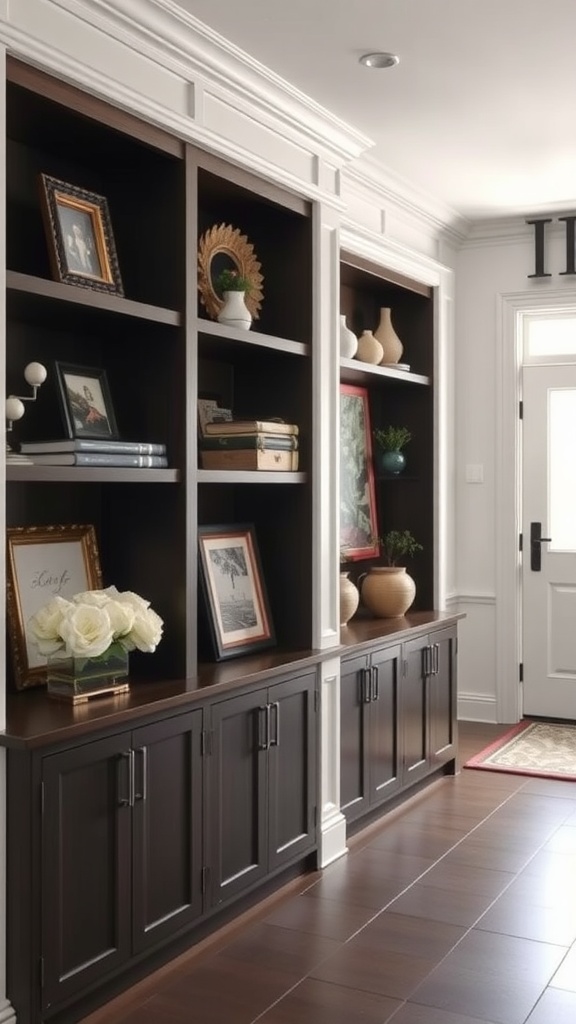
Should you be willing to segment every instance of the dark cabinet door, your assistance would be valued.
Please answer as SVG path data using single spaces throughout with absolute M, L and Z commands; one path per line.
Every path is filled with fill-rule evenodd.
M 372 807 L 388 798 L 401 786 L 398 734 L 398 691 L 400 671 L 400 646 L 396 645 L 377 651 L 369 657 L 363 656 L 342 662 L 341 679 L 341 808 L 348 821 L 355 820 Z
M 372 655 L 370 661 L 368 682 L 369 710 L 369 737 L 368 742 L 369 786 L 370 803 L 373 805 L 389 798 L 401 786 L 401 767 L 399 761 L 398 733 L 399 729 L 398 712 L 398 693 L 400 670 L 400 646 L 394 646 L 377 652 Z
M 309 673 L 270 687 L 268 691 L 269 736 L 268 759 L 268 808 L 269 836 L 268 869 L 271 871 L 305 854 L 316 845 L 316 731 L 315 673 Z
M 410 785 L 427 774 L 429 769 L 429 713 L 427 687 L 431 666 L 428 636 L 415 639 L 404 644 L 403 649 L 403 674 L 401 688 L 402 756 L 404 785 Z
M 456 758 L 457 703 L 457 635 L 456 628 L 448 628 L 432 633 L 429 638 L 432 649 L 432 672 L 428 685 L 430 732 L 429 754 L 432 769 Z
M 127 960 L 131 951 L 131 895 L 130 862 L 131 838 L 130 734 L 120 734 L 43 758 L 42 774 L 44 799 L 42 818 L 42 937 L 43 977 L 42 1001 L 44 1010 L 79 993 Z
M 369 803 L 368 728 L 367 722 L 369 705 L 368 700 L 367 660 L 365 656 L 354 657 L 341 662 L 340 689 L 340 754 L 341 758 L 340 781 L 340 808 L 350 822 L 367 811 Z
M 209 799 L 207 813 L 209 836 L 209 859 L 212 902 L 217 904 L 233 897 L 259 880 L 267 873 L 267 839 L 268 829 L 266 787 L 269 715 L 266 689 L 215 703 L 211 709 L 212 755 L 209 759 Z
M 133 764 L 133 949 L 136 954 L 187 927 L 202 911 L 201 871 L 202 867 L 202 761 L 201 750 L 202 710 L 195 711 L 140 728 L 132 734 Z

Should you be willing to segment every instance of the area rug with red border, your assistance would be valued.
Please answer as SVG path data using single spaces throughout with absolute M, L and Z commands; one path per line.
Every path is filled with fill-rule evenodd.
M 576 724 L 534 722 L 524 721 L 509 729 L 502 736 L 466 762 L 464 767 L 469 768 L 576 781 Z

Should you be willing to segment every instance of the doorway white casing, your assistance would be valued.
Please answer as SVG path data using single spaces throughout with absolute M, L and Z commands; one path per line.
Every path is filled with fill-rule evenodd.
M 497 722 L 512 723 L 521 720 L 522 702 L 519 668 L 522 657 L 521 610 L 521 565 L 519 547 L 519 537 L 521 530 L 521 458 L 519 404 L 521 396 L 521 372 L 524 326 L 527 318 L 535 313 L 553 315 L 576 311 L 576 291 L 557 290 L 546 292 L 545 296 L 532 292 L 507 293 L 498 296 L 497 341 L 500 367 L 497 373 L 496 420 L 496 613 L 496 700 Z

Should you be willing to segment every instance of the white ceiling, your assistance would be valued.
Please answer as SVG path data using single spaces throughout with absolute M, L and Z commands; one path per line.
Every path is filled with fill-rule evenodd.
M 375 142 L 365 159 L 429 198 L 439 201 L 469 220 L 576 210 L 576 0 L 236 0 L 176 0 L 181 7 Z M 357 62 L 361 54 L 376 50 L 392 51 L 400 57 L 400 64 L 389 70 L 369 71 Z

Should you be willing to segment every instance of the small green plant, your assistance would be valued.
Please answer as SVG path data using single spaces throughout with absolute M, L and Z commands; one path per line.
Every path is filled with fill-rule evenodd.
M 249 292 L 251 285 L 250 281 L 235 270 L 225 269 L 217 277 L 215 283 L 216 289 L 220 295 L 227 291 L 236 291 Z
M 390 426 L 374 429 L 373 434 L 375 441 L 382 450 L 387 451 L 399 451 L 409 443 L 412 438 L 411 432 L 405 427 L 388 425 Z
M 411 558 L 423 549 L 422 545 L 416 541 L 411 532 L 407 530 L 403 531 L 391 530 L 381 537 L 378 538 L 382 557 L 388 566 L 397 566 L 400 559 L 407 557 Z

